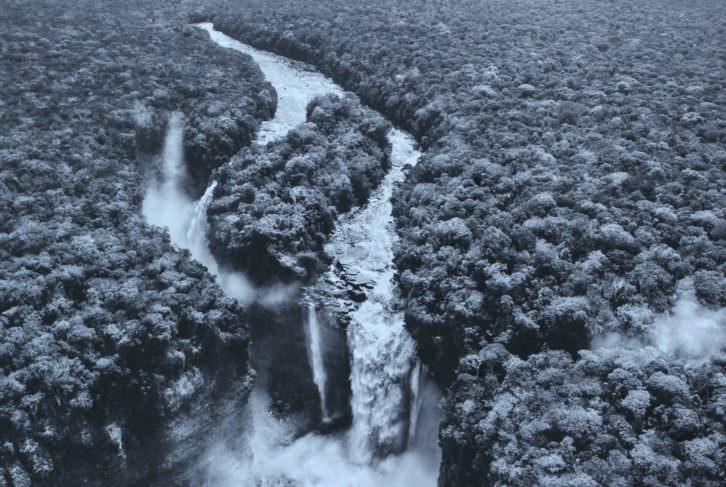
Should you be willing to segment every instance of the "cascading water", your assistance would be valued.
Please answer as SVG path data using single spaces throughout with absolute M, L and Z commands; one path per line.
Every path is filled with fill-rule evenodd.
M 193 204 L 192 200 L 181 190 L 181 184 L 186 174 L 183 157 L 183 135 L 184 127 L 183 114 L 174 111 L 170 116 L 167 126 L 162 153 L 162 181 L 149 185 L 142 206 L 142 212 L 147 222 L 168 229 L 172 242 L 181 247 L 187 248 L 186 234 L 187 228 L 186 223 Z
M 401 452 L 407 445 L 411 423 L 410 413 L 415 409 L 412 397 L 410 378 L 417 363 L 415 343 L 404 327 L 403 314 L 395 309 L 396 291 L 394 285 L 393 247 L 396 235 L 393 225 L 391 198 L 394 184 L 403 179 L 405 165 L 415 165 L 420 154 L 414 149 L 411 138 L 395 128 L 389 135 L 392 146 L 392 167 L 377 190 L 372 194 L 367 205 L 340 220 L 325 250 L 339 263 L 331 268 L 332 274 L 342 267 L 366 288 L 366 300 L 351 313 L 347 334 L 351 358 L 351 381 L 353 425 L 350 435 L 351 452 L 355 461 L 369 464 L 374 458 Z
M 246 304 L 255 299 L 255 291 L 244 275 L 239 272 L 222 271 L 208 249 L 207 232 L 207 209 L 212 200 L 217 181 L 212 181 L 199 201 L 193 201 L 183 189 L 183 183 L 187 176 L 183 150 L 183 135 L 184 129 L 183 114 L 174 111 L 169 119 L 162 152 L 162 168 L 161 181 L 149 185 L 142 204 L 142 213 L 148 223 L 168 229 L 173 245 L 189 250 L 193 258 L 205 266 L 211 274 L 217 277 L 220 285 L 228 295 Z
M 409 444 L 413 442 L 415 438 L 419 415 L 421 407 L 421 396 L 420 392 L 422 380 L 422 371 L 423 365 L 418 359 L 415 365 L 411 372 L 409 392 L 410 396 L 410 407 L 409 418 L 408 441 Z
M 186 238 L 190 251 L 196 260 L 202 263 L 215 275 L 219 274 L 218 267 L 208 248 L 207 232 L 208 228 L 207 217 L 207 210 L 213 198 L 213 194 L 217 184 L 216 180 L 212 182 L 205 191 L 201 198 L 194 205 L 192 210 L 191 219 L 186 234 Z
M 403 178 L 404 165 L 416 163 L 418 156 L 410 137 L 394 129 L 389 136 L 392 144 L 392 168 L 366 206 L 341 219 L 326 251 L 341 265 L 331 267 L 327 281 L 341 285 L 352 279 L 365 290 L 365 302 L 344 304 L 349 321 L 347 337 L 350 354 L 353 424 L 349 431 L 323 435 L 311 433 L 295 439 L 294 418 L 278 419 L 269 412 L 270 401 L 265 392 L 256 387 L 248 404 L 251 423 L 247 454 L 216 449 L 208 454 L 206 483 L 213 486 L 282 485 L 360 487 L 379 486 L 435 485 L 440 453 L 436 444 L 436 431 L 440 416 L 437 405 L 441 393 L 424 378 L 415 354 L 415 344 L 404 328 L 402 314 L 396 311 L 392 247 L 395 241 L 390 199 L 395 183 Z M 243 275 L 219 267 L 208 251 L 206 210 L 212 199 L 216 182 L 212 182 L 198 202 L 190 201 L 180 184 L 186 176 L 182 150 L 183 120 L 179 113 L 170 118 L 165 142 L 162 184 L 149 186 L 143 205 L 143 213 L 149 223 L 168 228 L 174 244 L 187 249 L 216 276 L 225 293 L 245 303 L 252 301 L 272 304 L 288 295 L 284 290 L 262 291 L 251 287 Z M 260 126 L 257 143 L 264 143 L 282 135 L 305 119 L 305 108 L 314 96 L 330 93 L 343 93 L 342 89 L 320 74 L 238 42 L 213 29 L 212 24 L 199 24 L 219 45 L 249 54 L 256 60 L 278 94 L 278 106 L 274 118 Z M 326 329 L 319 316 L 327 304 L 313 299 L 307 302 L 306 336 L 309 361 L 320 398 L 323 422 L 331 416 L 328 392 L 332 384 L 326 366 Z M 339 268 L 345 268 L 346 276 L 340 276 Z
M 170 116 L 163 145 L 161 182 L 148 187 L 142 206 L 142 212 L 147 222 L 168 229 L 172 241 L 175 245 L 189 250 L 194 259 L 202 263 L 215 275 L 219 274 L 216 263 L 209 252 L 206 235 L 207 229 L 206 210 L 212 199 L 216 181 L 212 183 L 199 200 L 195 202 L 183 191 L 183 183 L 187 176 L 183 150 L 183 137 L 184 127 L 183 114 L 174 111 Z
M 308 344 L 308 352 L 313 374 L 313 379 L 318 390 L 321 406 L 321 416 L 324 423 L 330 421 L 330 416 L 327 408 L 326 395 L 327 375 L 323 360 L 323 347 L 320 324 L 314 302 L 309 302 L 307 312 L 307 328 L 306 332 Z

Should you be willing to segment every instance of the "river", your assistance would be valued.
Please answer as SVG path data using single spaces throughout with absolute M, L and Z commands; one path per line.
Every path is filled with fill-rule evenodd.
M 334 385 L 328 378 L 332 360 L 330 316 L 345 313 L 349 367 L 351 427 L 345 430 L 335 429 L 325 435 L 320 429 L 300 435 L 294 419 L 271 415 L 267 393 L 261 385 L 254 388 L 246 411 L 240 413 L 250 425 L 246 451 L 230 451 L 223 448 L 212 449 L 205 458 L 205 484 L 212 486 L 265 486 L 294 485 L 316 487 L 435 486 L 440 456 L 436 439 L 440 413 L 439 408 L 440 392 L 429 382 L 416 356 L 415 344 L 405 329 L 403 316 L 396 306 L 393 253 L 396 236 L 391 213 L 391 197 L 396 183 L 404 177 L 406 167 L 416 164 L 419 154 L 411 136 L 394 128 L 389 134 L 392 168 L 365 205 L 340 218 L 325 250 L 335 261 L 320 283 L 298 293 L 286 292 L 285 288 L 255 289 L 242 273 L 220 268 L 208 250 L 206 212 L 217 182 L 211 180 L 208 189 L 198 201 L 192 201 L 183 190 L 183 115 L 176 113 L 170 119 L 164 146 L 161 181 L 149 186 L 142 209 L 147 222 L 168 229 L 174 245 L 185 248 L 215 276 L 225 292 L 245 305 L 258 301 L 268 305 L 286 299 L 300 299 L 305 309 L 305 335 L 308 361 L 319 396 L 322 423 L 333 422 L 335 411 L 328 398 Z M 255 143 L 263 144 L 285 135 L 291 128 L 305 121 L 305 107 L 317 95 L 344 93 L 338 85 L 310 67 L 239 42 L 215 30 L 211 24 L 198 24 L 218 45 L 251 55 L 279 95 L 275 116 L 261 125 Z M 343 302 L 339 289 L 352 281 L 364 291 L 363 303 Z

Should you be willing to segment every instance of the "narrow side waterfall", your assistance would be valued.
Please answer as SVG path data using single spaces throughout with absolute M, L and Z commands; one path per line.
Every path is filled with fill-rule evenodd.
M 191 214 L 191 219 L 188 226 L 186 234 L 186 240 L 190 251 L 195 258 L 206 266 L 212 274 L 217 275 L 219 274 L 217 263 L 209 251 L 207 232 L 208 228 L 207 217 L 207 210 L 213 198 L 214 191 L 217 185 L 217 181 L 212 181 L 202 196 L 193 206 Z
M 419 414 L 420 414 L 422 398 L 420 393 L 423 376 L 422 373 L 423 365 L 418 359 L 411 373 L 409 384 L 409 398 L 410 408 L 409 417 L 408 440 L 409 444 L 413 443 L 416 435 Z
M 329 422 L 330 416 L 328 411 L 326 397 L 327 375 L 323 359 L 323 346 L 321 333 L 321 329 L 315 305 L 313 302 L 309 302 L 307 312 L 307 323 L 306 332 L 308 344 L 308 354 L 313 374 L 313 378 L 319 394 L 321 407 L 321 416 L 323 423 Z
M 142 212 L 147 222 L 160 227 L 168 229 L 173 244 L 190 251 L 194 259 L 205 265 L 212 274 L 219 275 L 216 262 L 208 250 L 207 234 L 207 220 L 206 211 L 212 199 L 217 182 L 213 181 L 199 200 L 194 202 L 182 188 L 187 175 L 183 149 L 184 122 L 182 113 L 173 112 L 169 118 L 163 146 L 160 180 L 149 185 L 142 204 Z
M 178 184 L 179 179 L 183 177 L 185 173 L 183 163 L 183 138 L 184 124 L 182 112 L 172 112 L 168 124 L 163 151 L 163 155 L 164 171 L 167 176 L 167 181 L 164 183 L 169 187 Z

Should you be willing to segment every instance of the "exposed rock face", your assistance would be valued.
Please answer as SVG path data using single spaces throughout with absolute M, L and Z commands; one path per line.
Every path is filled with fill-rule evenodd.
M 336 217 L 365 202 L 370 192 L 382 179 L 390 165 L 390 145 L 386 138 L 389 125 L 372 111 L 363 109 L 353 96 L 339 97 L 332 95 L 313 100 L 308 107 L 307 122 L 293 129 L 282 139 L 244 149 L 229 162 L 213 173 L 212 177 L 218 184 L 208 210 L 210 249 L 221 262 L 235 269 L 244 270 L 255 283 L 297 280 L 308 281 L 325 270 L 324 244 L 333 230 Z
M 307 310 L 296 302 L 291 300 L 273 309 L 254 304 L 250 309 L 250 322 L 254 324 L 251 330 L 252 345 L 251 349 L 252 365 L 256 373 L 256 386 L 268 393 L 270 400 L 270 409 L 275 416 L 282 418 L 295 418 L 296 432 L 303 434 L 315 430 L 325 430 L 346 425 L 350 422 L 348 398 L 346 394 L 349 389 L 349 366 L 342 370 L 337 370 L 329 365 L 327 369 L 330 373 L 328 403 L 330 412 L 335 415 L 335 423 L 322 421 L 320 397 L 316 388 L 307 350 L 306 319 Z M 347 349 L 344 341 L 337 343 L 338 347 L 327 352 L 334 355 L 334 363 L 347 365 Z M 329 363 L 331 357 L 325 357 Z
M 242 404 L 249 389 L 247 323 L 244 311 L 221 291 L 204 268 L 190 260 L 188 253 L 174 249 L 163 231 L 144 225 L 139 208 L 147 168 L 137 161 L 154 162 L 170 110 L 186 112 L 192 173 L 200 161 L 217 161 L 238 150 L 251 136 L 260 120 L 274 112 L 274 93 L 249 58 L 215 48 L 198 30 L 148 24 L 147 16 L 171 13 L 162 4 L 97 2 L 35 2 L 2 7 L 0 40 L 5 49 L 0 64 L 3 93 L 0 112 L 0 304 L 0 485 L 179 485 L 189 482 L 189 469 L 209 441 L 225 440 L 222 431 L 234 436 L 241 423 L 229 420 L 235 406 Z M 204 187 L 207 168 L 197 171 Z

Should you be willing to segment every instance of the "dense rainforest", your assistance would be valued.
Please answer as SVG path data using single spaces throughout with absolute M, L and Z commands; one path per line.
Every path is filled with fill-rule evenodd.
M 255 9 L 225 2 L 204 12 L 222 30 L 249 43 L 313 64 L 398 124 L 412 131 L 426 151 L 393 198 L 399 241 L 396 251 L 397 275 L 408 325 L 432 371 L 450 390 L 441 439 L 444 458 L 439 482 L 445 485 L 515 484 L 592 485 L 616 482 L 677 485 L 688 482 L 716 485 L 724 478 L 724 327 L 726 240 L 724 43 L 723 7 L 713 2 L 568 2 L 371 2 L 359 6 L 343 1 L 297 3 L 293 11 L 282 2 L 249 2 Z M 672 340 L 665 344 L 653 335 L 674 333 L 677 325 L 708 344 L 706 362 L 691 362 L 704 349 Z M 682 323 L 662 323 L 678 307 L 693 305 L 708 323 L 701 328 L 695 316 L 681 316 Z M 615 348 L 637 347 L 642 353 L 623 352 L 627 359 L 604 352 L 582 352 L 615 339 Z M 682 387 L 683 397 L 663 391 Z M 527 369 L 548 371 L 528 378 Z M 511 390 L 533 391 L 530 398 Z M 631 410 L 638 397 L 640 412 Z
M 139 209 L 146 172 L 152 171 L 170 111 L 186 112 L 188 162 L 201 173 L 209 173 L 211 162 L 227 158 L 250 139 L 260 121 L 273 115 L 276 95 L 251 59 L 215 48 L 203 33 L 175 22 L 149 23 L 146 17 L 155 14 L 142 4 L 34 1 L 4 6 L 0 18 L 2 97 L 0 112 L 0 434 L 0 485 L 109 485 L 109 477 L 124 485 L 164 477 L 185 464 L 203 445 L 209 428 L 225 428 L 223 410 L 187 411 L 190 396 L 245 395 L 250 379 L 247 365 L 248 325 L 239 304 L 225 296 L 204 269 L 170 244 L 167 234 L 144 224 Z M 184 440 L 194 446 L 163 462 L 160 453 L 172 444 L 170 422 L 191 424 Z
M 209 248 L 222 265 L 245 273 L 255 285 L 314 282 L 331 262 L 324 249 L 340 218 L 365 204 L 391 168 L 390 123 L 413 133 L 423 154 L 392 193 L 397 303 L 423 363 L 444 392 L 439 486 L 528 485 L 722 485 L 726 474 L 726 8 L 722 1 L 456 0 L 367 1 L 331 0 L 73 1 L 11 1 L 0 13 L 0 286 L 0 485 L 188 485 L 191 471 L 212 440 L 238 443 L 248 427 L 233 412 L 247 402 L 255 375 L 249 363 L 250 328 L 268 315 L 226 296 L 215 277 L 172 242 L 164 230 L 145 223 L 140 210 L 145 189 L 160 171 L 165 129 L 173 112 L 183 115 L 184 190 L 195 199 L 216 182 L 207 212 Z M 351 93 L 318 97 L 307 106 L 306 121 L 278 140 L 254 145 L 260 124 L 274 116 L 278 96 L 251 57 L 215 46 L 204 32 L 188 24 L 203 21 L 241 42 L 312 65 Z M 284 340 L 295 353 L 273 356 L 297 368 L 298 342 L 311 337 L 291 333 Z M 282 382 L 283 410 L 305 407 L 292 404 L 294 370 Z M 309 377 L 295 400 L 307 402 L 315 389 Z M 269 333 L 285 333 L 287 325 L 264 323 Z

